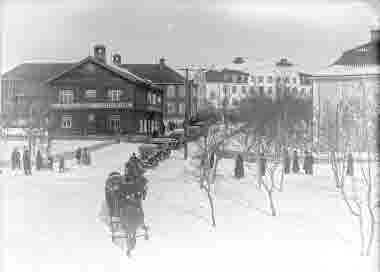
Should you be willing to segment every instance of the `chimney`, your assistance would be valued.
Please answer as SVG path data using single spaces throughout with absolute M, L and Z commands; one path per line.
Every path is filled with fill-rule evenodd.
M 380 41 L 380 28 L 375 28 L 377 29 L 372 29 L 371 32 L 371 42 L 378 41 Z
M 165 58 L 161 57 L 159 61 L 160 68 L 161 70 L 164 69 L 165 63 Z
M 106 47 L 103 45 L 95 45 L 94 48 L 94 55 L 95 59 L 104 63 L 106 63 Z
M 122 64 L 121 57 L 121 55 L 119 54 L 113 54 L 112 59 L 114 65 L 119 66 Z

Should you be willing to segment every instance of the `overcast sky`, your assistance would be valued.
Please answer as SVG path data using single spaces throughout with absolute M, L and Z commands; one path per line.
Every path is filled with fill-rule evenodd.
M 119 52 L 126 63 L 152 63 L 162 56 L 168 58 L 168 64 L 177 67 L 186 64 L 200 65 L 229 64 L 235 56 L 248 57 L 251 62 L 286 57 L 312 72 L 329 64 L 345 50 L 368 41 L 370 27 L 377 23 L 376 15 L 380 13 L 380 5 L 376 7 L 380 0 L 146 0 L 5 0 L 2 17 L 1 55 L 2 73 L 20 63 L 33 60 L 78 60 L 89 55 L 91 46 L 96 43 L 106 44 L 108 52 Z

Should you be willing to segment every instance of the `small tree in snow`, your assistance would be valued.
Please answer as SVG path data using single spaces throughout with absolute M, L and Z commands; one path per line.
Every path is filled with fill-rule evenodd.
M 351 215 L 357 218 L 359 224 L 360 242 L 360 249 L 361 255 L 370 255 L 375 233 L 375 215 L 374 215 L 376 191 L 375 182 L 377 178 L 375 158 L 373 150 L 376 150 L 376 106 L 372 100 L 370 95 L 362 83 L 358 89 L 363 96 L 343 99 L 339 100 L 335 108 L 336 122 L 334 127 L 336 135 L 335 141 L 329 143 L 330 151 L 332 155 L 330 159 L 332 172 L 338 190 Z M 359 151 L 356 155 L 354 164 L 359 171 L 353 175 L 351 171 L 347 171 L 349 154 L 354 150 Z

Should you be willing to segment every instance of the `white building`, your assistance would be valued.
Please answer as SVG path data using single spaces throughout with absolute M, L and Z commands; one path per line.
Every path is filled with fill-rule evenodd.
M 249 74 L 238 70 L 227 69 L 225 68 L 220 70 L 210 70 L 205 73 L 206 79 L 206 91 L 205 96 L 206 102 L 210 103 L 216 107 L 219 108 L 223 107 L 223 103 L 226 103 L 227 107 L 232 108 L 238 106 L 239 102 L 243 99 L 248 96 L 251 90 L 249 80 Z
M 264 95 L 276 98 L 281 92 L 285 92 L 299 98 L 312 98 L 312 84 L 310 78 L 311 75 L 304 72 L 298 66 L 291 63 L 283 57 L 279 62 L 268 64 L 255 66 L 250 68 L 251 78 L 253 84 L 258 95 Z
M 336 105 L 338 101 L 349 97 L 358 96 L 363 97 L 363 89 L 366 93 L 364 98 L 370 101 L 376 102 L 376 96 L 380 88 L 380 30 L 371 30 L 371 39 L 369 42 L 343 52 L 342 56 L 329 66 L 313 75 L 313 86 L 314 98 L 313 103 L 314 115 L 314 143 L 318 146 L 323 146 L 323 131 L 326 126 L 325 115 L 328 110 L 329 105 Z

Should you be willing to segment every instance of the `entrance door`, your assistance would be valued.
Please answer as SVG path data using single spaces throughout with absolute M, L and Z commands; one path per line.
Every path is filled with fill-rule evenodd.
M 118 115 L 113 115 L 109 117 L 107 127 L 108 125 L 108 129 L 114 132 L 118 132 L 120 128 L 120 116 Z

